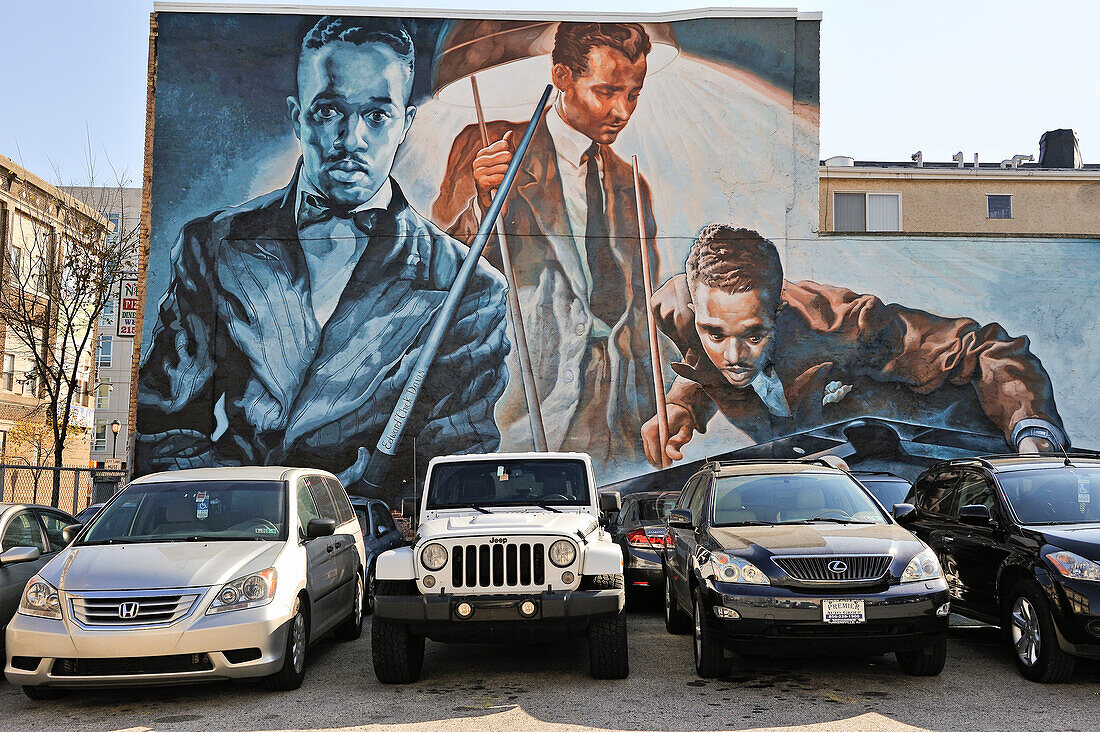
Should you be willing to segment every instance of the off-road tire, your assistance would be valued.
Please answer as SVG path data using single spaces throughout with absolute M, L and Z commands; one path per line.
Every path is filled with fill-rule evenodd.
M 732 672 L 732 660 L 726 657 L 722 644 L 711 629 L 707 622 L 708 609 L 705 605 L 701 591 L 697 586 L 694 593 L 693 614 L 693 651 L 697 675 L 703 678 L 713 678 L 727 676 Z
M 22 686 L 23 693 L 30 699 L 36 701 L 50 701 L 58 699 L 66 695 L 69 690 L 40 686 Z
M 402 684 L 413 683 L 419 679 L 422 671 L 425 640 L 424 636 L 413 633 L 407 624 L 389 619 L 375 617 L 372 621 L 372 630 L 371 634 L 373 667 L 377 678 L 382 684 Z M 415 583 L 408 581 L 384 581 L 378 581 L 378 594 L 383 596 L 390 595 L 409 595 L 417 593 Z
M 675 635 L 683 635 L 692 631 L 692 619 L 680 610 L 672 593 L 671 580 L 666 567 L 664 589 L 665 597 L 664 601 L 665 605 L 665 626 L 668 633 Z
M 627 636 L 625 610 L 620 610 L 616 615 L 595 618 L 590 621 L 588 631 L 590 674 L 594 679 L 624 679 L 629 675 Z M 617 574 L 585 576 L 582 580 L 582 588 L 592 590 L 624 590 L 624 576 Z
M 362 573 L 357 573 L 356 578 L 357 587 L 356 588 L 357 596 L 353 602 L 353 608 L 349 617 L 338 626 L 334 633 L 336 639 L 344 642 L 356 640 L 361 637 L 365 603 L 365 587 Z
M 305 675 L 309 642 L 309 621 L 308 612 L 300 596 L 295 600 L 293 613 L 287 628 L 287 636 L 284 647 L 283 664 L 279 671 L 264 678 L 265 685 L 269 690 L 288 691 L 297 689 L 302 685 Z M 300 644 L 298 649 L 301 654 L 300 663 L 295 661 L 296 644 Z M 296 633 L 300 617 L 300 636 Z
M 1014 585 L 1006 600 L 1003 611 L 1002 627 L 1009 640 L 1009 648 L 1018 669 L 1025 678 L 1042 683 L 1058 683 L 1067 681 L 1072 677 L 1076 663 L 1075 657 L 1068 654 L 1059 647 L 1051 606 L 1042 588 L 1035 581 L 1025 580 Z M 1039 646 L 1038 659 L 1034 665 L 1028 666 L 1022 660 L 1012 642 L 1013 608 L 1018 598 L 1026 598 L 1036 613 L 1039 629 Z
M 922 649 L 895 652 L 899 667 L 905 673 L 912 676 L 937 676 L 942 672 L 945 665 L 947 653 L 947 643 L 946 634 L 936 640 L 933 644 Z

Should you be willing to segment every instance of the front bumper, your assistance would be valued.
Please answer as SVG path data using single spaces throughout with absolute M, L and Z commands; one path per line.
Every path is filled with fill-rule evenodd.
M 1100 583 L 1058 577 L 1053 579 L 1054 585 L 1048 588 L 1053 604 L 1063 611 L 1055 616 L 1059 646 L 1066 652 L 1079 657 L 1094 659 L 1100 659 Z
M 705 582 L 706 622 L 720 637 L 727 648 L 736 652 L 805 655 L 818 653 L 875 655 L 901 650 L 914 650 L 926 647 L 946 634 L 949 615 L 940 609 L 949 601 L 946 584 L 942 579 L 931 582 L 905 583 L 874 592 L 861 591 L 820 594 L 796 593 L 784 587 Z M 832 624 L 823 621 L 822 599 L 863 599 L 865 611 L 865 622 L 853 624 Z M 733 610 L 740 616 L 735 619 L 720 619 L 713 614 L 715 604 Z
M 80 626 L 64 611 L 62 621 L 17 614 L 6 629 L 6 677 L 10 683 L 23 686 L 79 687 L 123 687 L 253 678 L 274 674 L 282 665 L 291 611 L 287 605 L 274 602 L 266 606 L 208 616 L 204 614 L 207 603 L 204 598 L 196 601 L 196 611 L 169 625 L 157 627 L 88 629 Z

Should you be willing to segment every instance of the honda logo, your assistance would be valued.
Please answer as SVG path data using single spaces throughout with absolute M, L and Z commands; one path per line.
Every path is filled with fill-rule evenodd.
M 138 616 L 140 608 L 139 603 L 135 602 L 122 602 L 118 608 L 118 616 L 122 619 L 132 619 Z
M 830 571 L 836 574 L 842 574 L 848 570 L 848 566 L 845 562 L 838 560 L 830 561 L 827 566 Z

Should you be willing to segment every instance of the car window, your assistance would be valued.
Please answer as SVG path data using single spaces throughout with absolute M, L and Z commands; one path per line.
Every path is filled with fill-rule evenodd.
M 300 478 L 298 482 L 297 491 L 296 490 L 299 524 L 300 529 L 303 533 L 310 520 L 321 517 L 316 506 L 316 504 L 307 482 L 307 478 Z
M 75 522 L 75 520 L 57 513 L 45 511 L 39 511 L 38 514 L 45 530 L 50 547 L 51 552 L 60 550 L 65 547 L 67 543 L 64 539 L 63 535 L 63 531 L 65 527 Z
M 709 480 L 708 476 L 704 475 L 699 478 L 695 492 L 691 499 L 689 506 L 692 516 L 693 523 L 700 524 L 704 519 L 704 506 L 706 497 L 709 492 Z
M 675 509 L 689 509 L 690 503 L 693 497 L 701 476 L 697 475 L 689 479 L 681 493 L 676 504 Z
M 430 509 L 520 505 L 589 506 L 590 494 L 587 468 L 584 462 L 574 459 L 546 459 L 496 458 L 487 455 L 484 460 L 465 460 L 461 462 L 441 463 L 435 466 L 427 490 L 426 507 Z
M 929 513 L 944 516 L 955 516 L 957 504 L 957 493 L 956 488 L 960 475 L 960 471 L 946 471 L 933 476 L 926 489 L 921 491 L 919 508 Z
M 371 532 L 370 520 L 368 514 L 368 509 L 366 505 L 358 504 L 359 503 L 353 505 L 356 517 L 359 523 L 364 536 L 369 536 Z
M 397 530 L 398 528 L 391 511 L 385 504 L 377 504 L 381 507 L 382 514 L 381 518 L 382 524 L 391 530 Z
M 858 476 L 858 480 L 888 509 L 895 504 L 904 502 L 910 488 L 907 482 L 893 478 L 882 478 Z
M 387 531 L 391 530 L 392 521 L 386 521 L 389 517 L 389 513 L 380 503 L 371 503 L 370 508 L 372 522 L 375 527 L 381 527 Z
M 714 492 L 714 525 L 732 525 L 748 523 L 796 523 L 812 521 L 847 521 L 884 524 L 887 519 L 862 486 L 850 476 L 839 471 L 823 472 L 806 471 L 794 473 L 748 474 L 719 477 Z
M 321 518 L 330 518 L 337 522 L 337 524 L 341 523 L 336 507 L 335 503 L 322 477 L 314 475 L 305 477 L 304 479 L 313 497 L 316 508 Z
M 1004 494 L 1020 521 L 1025 524 L 1067 524 L 1100 522 L 1100 466 L 1059 466 L 1061 467 L 999 472 L 998 479 Z M 1095 493 L 1097 500 L 1092 500 Z
M 338 516 L 338 523 L 343 524 L 351 521 L 355 519 L 355 515 L 350 503 L 349 498 L 345 489 L 336 478 L 326 477 L 324 481 L 328 488 L 333 500 Z
M 662 521 L 668 514 L 675 502 L 675 497 L 669 496 L 664 497 L 650 498 L 637 501 L 636 506 L 635 519 L 639 521 Z
M 992 512 L 994 511 L 995 501 L 991 486 L 985 477 L 977 473 L 967 471 L 962 475 L 957 491 L 958 496 L 957 503 L 958 507 L 970 505 L 985 505 Z
M 0 550 L 4 551 L 16 547 L 37 547 L 40 551 L 45 552 L 45 545 L 41 529 L 33 514 L 28 510 L 24 510 L 13 516 L 4 532 L 3 536 L 0 540 Z

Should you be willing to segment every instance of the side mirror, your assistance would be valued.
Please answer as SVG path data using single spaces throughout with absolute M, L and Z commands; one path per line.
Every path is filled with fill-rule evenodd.
M 387 528 L 381 525 L 377 525 L 374 532 L 376 537 L 380 537 L 386 534 L 388 530 Z
M 84 525 L 78 523 L 76 524 L 72 524 L 64 527 L 62 531 L 62 537 L 66 544 L 67 545 L 72 543 L 72 542 L 84 527 Z
M 694 528 L 691 511 L 686 509 L 672 509 L 668 516 L 668 524 L 670 528 L 679 529 L 690 529 Z
M 40 549 L 36 547 L 14 547 L 0 554 L 0 565 L 5 565 L 21 563 L 37 560 L 41 555 Z
M 620 512 L 622 504 L 621 495 L 618 491 L 611 491 L 598 494 L 598 506 L 600 511 L 609 514 Z
M 906 503 L 898 503 L 893 505 L 893 514 L 895 519 L 898 523 L 903 525 L 911 523 L 917 518 L 916 509 L 912 504 Z
M 328 518 L 314 518 L 309 521 L 306 528 L 306 534 L 309 539 L 333 535 L 336 527 L 336 523 L 334 519 Z
M 988 507 L 982 504 L 973 504 L 960 507 L 959 512 L 959 518 L 961 522 L 969 525 L 982 526 L 989 525 L 993 521 Z

